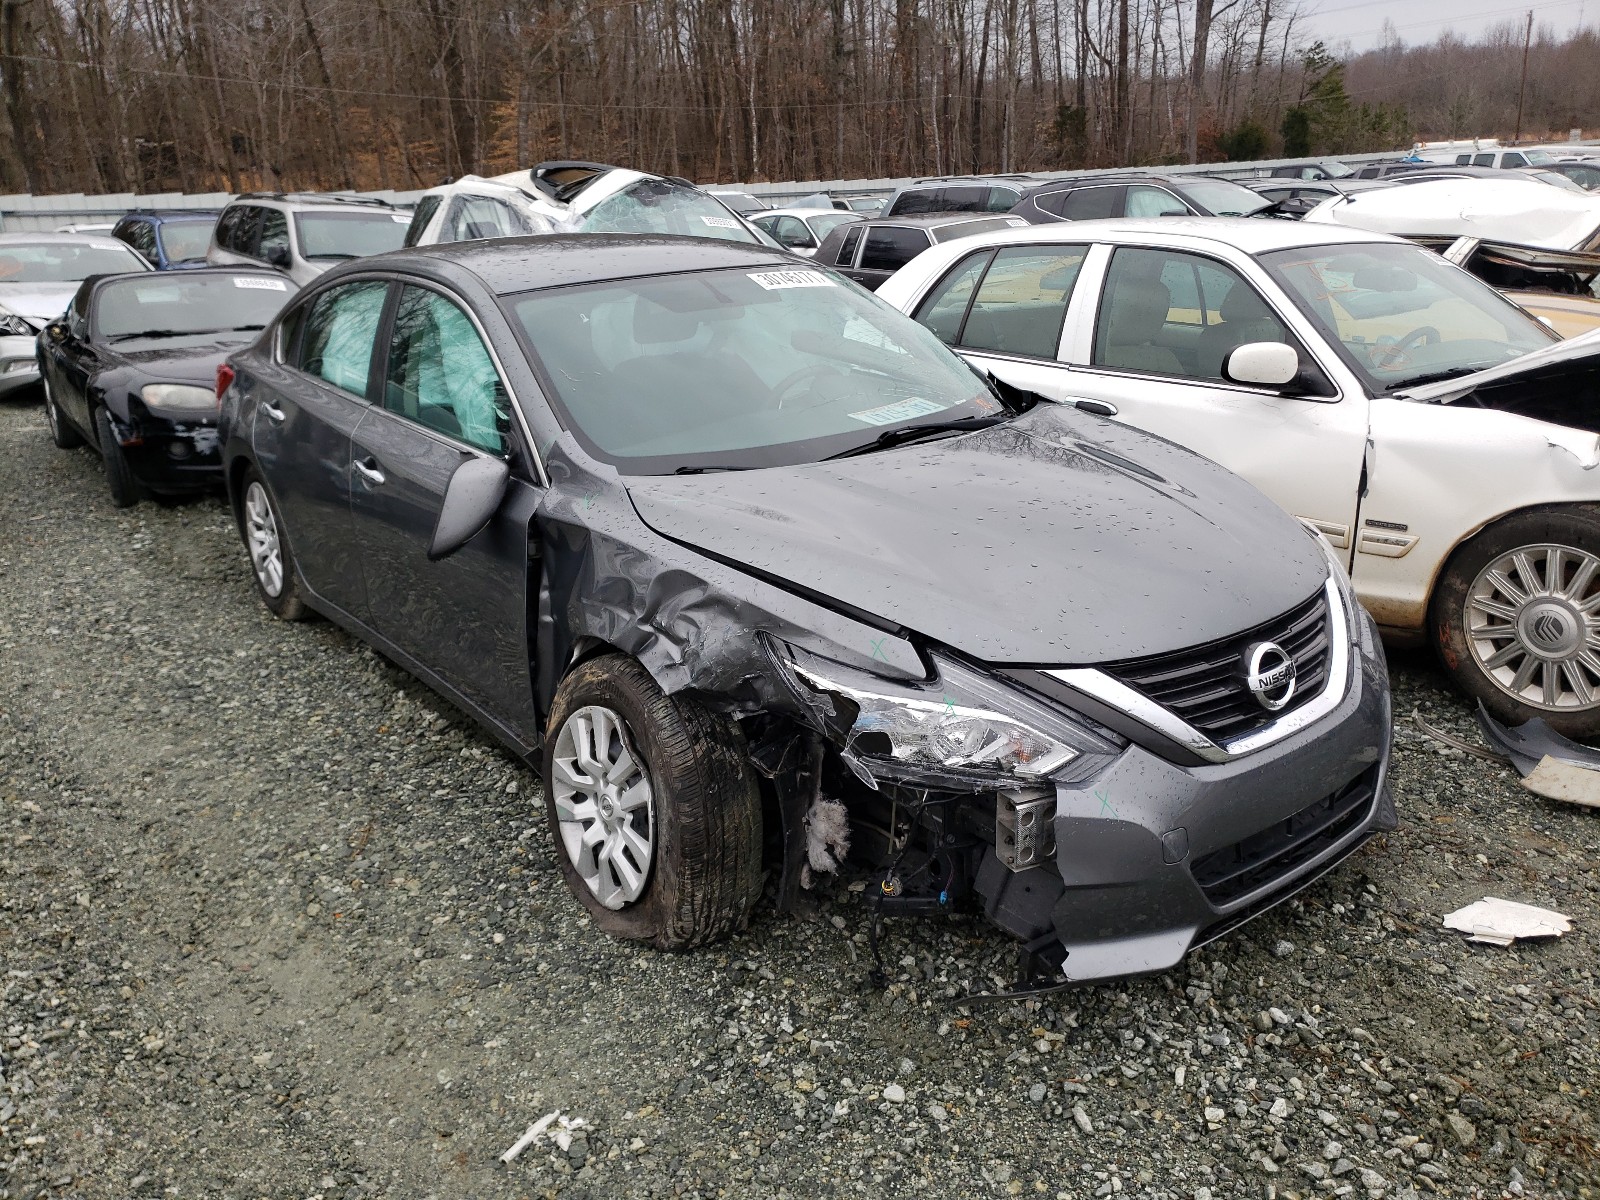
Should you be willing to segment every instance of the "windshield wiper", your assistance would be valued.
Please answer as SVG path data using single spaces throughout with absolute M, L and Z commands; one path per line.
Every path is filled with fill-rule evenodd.
M 308 254 L 305 256 L 309 259 L 324 259 L 347 260 L 356 258 L 361 256 L 352 253 L 336 252 L 324 252 L 326 253 Z
M 243 331 L 258 331 L 265 328 L 264 324 L 256 324 L 235 327 L 189 330 L 161 329 L 124 333 L 108 337 L 107 342 L 118 342 L 137 339 L 157 339 L 188 336 L 206 336 L 224 333 Z
M 1419 385 L 1478 373 L 1491 363 L 1480 366 L 1460 366 L 1417 376 L 1385 386 L 1385 391 L 1390 392 Z
M 886 430 L 870 442 L 829 456 L 831 460 L 866 454 L 936 434 L 969 432 L 986 428 L 1002 423 L 1006 418 L 998 416 L 974 416 L 944 421 L 928 422 Z
M 693 475 L 707 473 L 740 471 L 750 469 L 749 467 L 717 464 L 713 465 L 682 466 L 675 469 L 673 473 L 677 475 Z

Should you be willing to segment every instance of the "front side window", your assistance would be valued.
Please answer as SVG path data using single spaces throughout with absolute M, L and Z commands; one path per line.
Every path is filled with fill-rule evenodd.
M 1495 164 L 1495 153 L 1483 153 L 1475 156 L 1472 161 L 1472 165 L 1483 167 L 1493 167 Z
M 1502 168 L 1519 168 L 1529 165 L 1529 159 L 1520 153 L 1505 153 L 1500 164 Z
M 874 227 L 867 232 L 859 269 L 894 272 L 929 247 L 928 234 L 921 228 Z
M 147 264 L 125 245 L 88 245 L 69 241 L 43 242 L 23 242 L 0 244 L 0 284 L 79 282 L 95 274 L 111 274 L 148 270 Z
M 1087 253 L 1087 246 L 1048 247 L 1016 246 L 972 256 L 951 273 L 918 314 L 918 320 L 948 342 L 967 348 L 1052 360 L 1056 358 L 1067 304 Z M 953 336 L 944 336 L 955 325 Z
M 995 212 L 1008 212 L 1015 206 L 1020 197 L 1019 193 L 1010 189 L 1002 187 L 990 187 L 984 211 Z
M 528 232 L 515 212 L 502 202 L 489 197 L 465 196 L 454 200 L 441 241 L 483 240 L 523 235 Z
M 598 457 L 632 474 L 665 474 L 684 469 L 734 469 L 813 461 L 870 444 L 886 429 L 921 422 L 993 414 L 1000 407 L 974 373 L 924 328 L 883 302 L 818 269 L 766 267 L 708 271 L 543 290 L 509 298 L 508 305 L 544 374 L 562 422 Z
M 1310 320 L 1321 329 L 1374 393 L 1482 370 L 1550 344 L 1558 338 L 1491 287 L 1418 245 L 1377 243 L 1306 247 L 1265 253 L 1258 258 Z
M 1229 266 L 1203 256 L 1158 249 L 1120 247 L 1114 252 L 1103 292 L 1097 322 L 1092 362 L 1096 365 L 1139 372 L 1224 382 L 1224 366 L 1233 349 L 1253 342 L 1284 342 L 1298 346 L 1257 290 Z
M 1167 190 L 1149 185 L 1129 185 L 1126 197 L 1126 216 L 1131 217 L 1156 217 L 1189 215 L 1188 206 Z
M 508 397 L 491 357 L 471 320 L 455 303 L 430 290 L 409 286 L 403 289 L 395 315 L 384 386 L 384 407 L 417 423 L 494 454 L 503 454 L 509 422 Z
M 862 229 L 854 228 L 847 231 L 842 242 L 836 258 L 836 265 L 847 267 L 853 264 L 854 256 L 862 235 Z
M 768 231 L 782 246 L 794 248 L 804 248 L 814 245 L 814 240 L 804 222 L 792 216 L 778 217 Z
M 308 312 L 301 342 L 299 369 L 355 396 L 365 398 L 376 334 L 387 292 L 387 284 L 377 281 L 366 281 L 331 288 L 317 297 Z
M 405 214 L 379 210 L 375 211 L 305 211 L 294 214 L 302 254 L 306 259 L 323 261 L 350 259 L 383 253 L 401 248 L 409 221 Z
M 210 242 L 213 222 L 201 220 L 166 221 L 158 228 L 159 241 L 168 261 L 174 263 L 204 261 Z
M 1112 218 L 1120 215 L 1121 198 L 1125 189 L 1121 186 L 1113 185 L 1075 189 L 1067 193 L 1061 212 L 1069 220 L 1080 220 Z
M 410 247 L 417 245 L 426 228 L 430 224 L 442 201 L 442 197 L 438 195 L 425 195 L 417 201 L 403 240 L 403 246 Z

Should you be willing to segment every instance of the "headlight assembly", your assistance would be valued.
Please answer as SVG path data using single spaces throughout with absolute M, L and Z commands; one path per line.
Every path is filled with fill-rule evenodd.
M 869 784 L 881 779 L 952 790 L 982 791 L 1042 783 L 1085 756 L 1110 756 L 1119 747 L 1061 711 L 953 658 L 933 653 L 936 678 L 931 682 L 902 683 L 871 675 L 787 646 L 782 663 L 798 695 L 832 703 L 811 704 L 823 717 L 828 733 L 840 746 L 845 760 Z
M 144 402 L 152 408 L 193 413 L 204 412 L 215 412 L 218 408 L 218 396 L 212 389 L 200 386 L 176 384 L 149 384 L 140 389 L 140 395 Z

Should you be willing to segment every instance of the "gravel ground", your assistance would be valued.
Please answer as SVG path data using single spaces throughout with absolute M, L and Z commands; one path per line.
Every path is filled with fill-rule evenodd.
M 538 782 L 440 701 L 330 624 L 276 624 L 251 594 L 242 551 L 219 500 L 112 510 L 93 452 L 52 449 L 37 405 L 0 407 L 0 1197 L 466 1197 L 1167 1196 L 1600 1195 L 1599 814 L 1557 806 L 1520 790 L 1510 772 L 1401 730 L 1393 777 L 1404 823 L 1305 894 L 1160 977 L 1000 1005 L 960 1007 L 951 998 L 1007 979 L 1014 947 L 975 919 L 889 922 L 890 988 L 870 991 L 860 898 L 841 885 L 813 920 L 761 915 L 733 942 L 686 957 L 651 953 L 599 937 L 564 890 L 540 813 Z M 1562 941 L 1507 949 L 1470 946 L 1439 928 L 1440 915 L 1486 894 L 1550 905 L 1572 915 L 1577 929 Z M 1468 709 L 1421 656 L 1396 656 L 1397 707 L 1472 738 Z M 563 1148 L 542 1137 L 507 1169 L 496 1160 L 538 1116 L 555 1109 L 584 1122 Z

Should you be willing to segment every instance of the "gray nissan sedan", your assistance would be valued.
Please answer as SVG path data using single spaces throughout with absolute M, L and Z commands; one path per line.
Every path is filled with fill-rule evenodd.
M 339 265 L 302 291 L 260 339 L 219 372 L 226 479 L 261 599 L 285 620 L 319 612 L 358 634 L 474 717 L 545 779 L 545 808 L 568 884 L 602 930 L 671 949 L 723 937 L 748 919 L 770 864 L 780 908 L 831 872 L 867 878 L 875 916 L 977 908 L 1023 943 L 1028 981 L 1081 981 L 1170 968 L 1189 950 L 1299 890 L 1396 820 L 1385 782 L 1391 728 L 1386 670 L 1373 628 L 1322 543 L 1238 477 L 1166 441 L 980 378 L 928 331 L 838 276 L 762 247 L 684 238 L 590 236 L 508 239 L 405 251 Z

